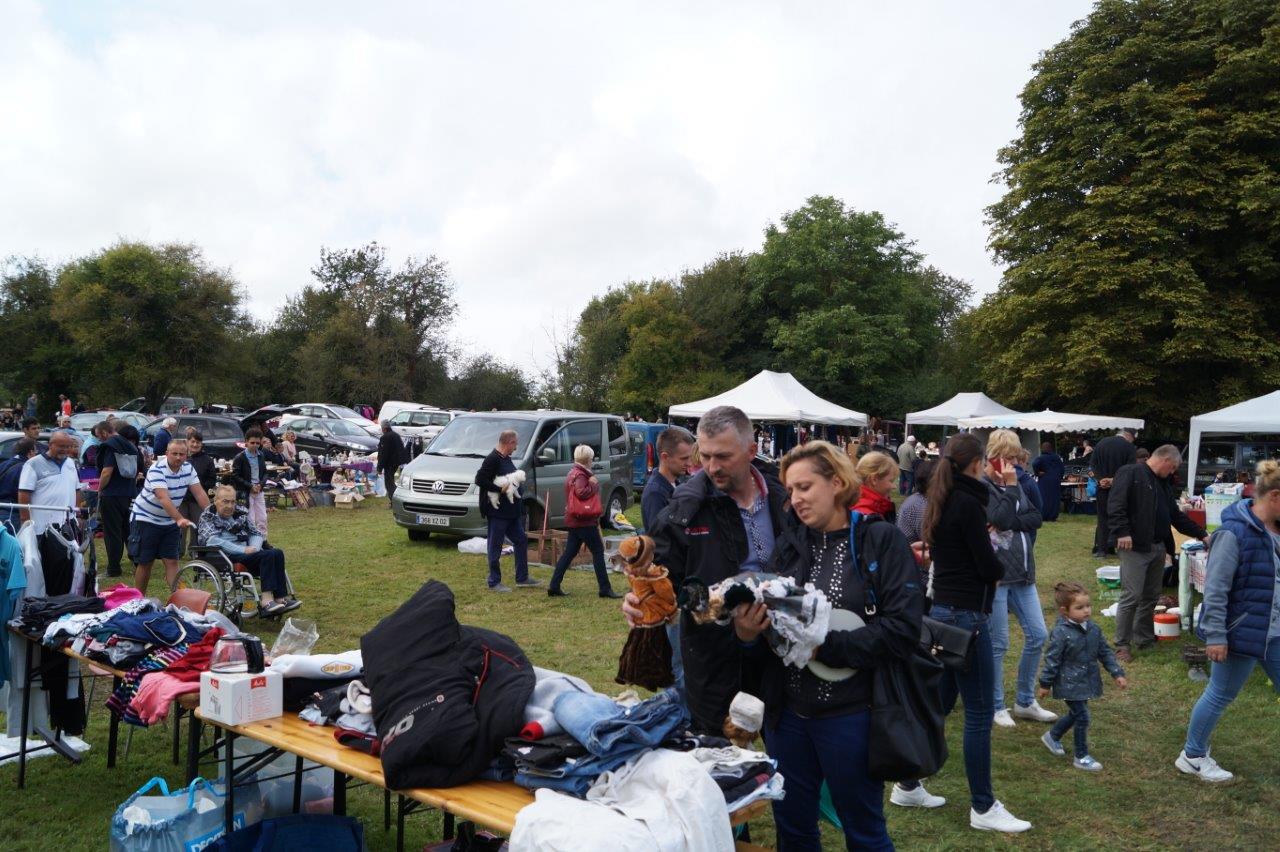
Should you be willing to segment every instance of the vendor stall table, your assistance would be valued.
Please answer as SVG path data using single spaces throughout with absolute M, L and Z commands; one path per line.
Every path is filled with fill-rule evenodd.
M 44 672 L 35 663 L 35 653 L 43 636 L 33 636 L 9 626 L 10 635 L 25 640 L 24 683 L 26 687 L 23 692 L 18 756 L 18 788 L 24 788 L 27 757 L 32 752 L 51 749 L 75 765 L 81 763 L 82 757 L 80 753 L 66 744 L 61 738 L 61 732 L 51 732 L 37 725 L 33 731 L 45 741 L 45 745 L 29 747 L 26 732 L 29 724 L 31 688 Z M 125 673 L 89 659 L 67 648 L 63 648 L 61 653 L 97 671 L 101 671 L 112 677 L 113 690 L 120 685 Z M 109 725 L 107 767 L 114 768 L 116 761 L 120 718 L 111 712 Z M 6 759 L 14 755 L 3 755 Z
M 248 782 L 255 771 L 285 752 L 296 756 L 294 779 L 294 810 L 299 810 L 303 761 L 309 761 L 331 769 L 334 777 L 333 812 L 345 816 L 347 784 L 353 779 L 384 789 L 385 827 L 389 828 L 391 791 L 386 788 L 380 758 L 341 745 L 333 739 L 333 728 L 309 725 L 294 713 L 250 724 L 229 725 L 205 719 L 197 709 L 189 731 L 189 754 L 198 754 L 201 723 L 214 725 L 223 731 L 224 778 L 235 780 L 227 785 L 226 810 L 227 831 L 231 832 L 234 813 L 234 791 L 236 784 Z M 511 782 L 475 781 L 450 788 L 422 788 L 397 791 L 397 850 L 403 850 L 403 831 L 405 815 L 423 806 L 439 809 L 443 814 L 445 839 L 452 838 L 456 817 L 472 821 L 478 825 L 508 835 L 514 830 L 516 814 L 535 799 L 532 792 Z M 234 739 L 245 737 L 267 747 L 265 751 L 249 759 L 237 770 L 235 766 Z M 759 801 L 730 814 L 731 825 L 740 825 L 764 812 L 769 803 Z M 195 769 L 189 766 L 188 774 L 193 776 Z
M 375 465 L 373 461 L 361 461 L 348 462 L 340 465 L 316 465 L 314 469 L 318 480 L 323 483 L 329 483 L 334 473 L 341 468 L 351 471 L 360 471 L 371 476 L 375 471 Z

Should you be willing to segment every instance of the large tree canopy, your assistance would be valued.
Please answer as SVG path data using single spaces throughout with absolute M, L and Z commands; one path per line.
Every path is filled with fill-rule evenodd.
M 1068 38 L 1044 54 L 1022 94 L 1021 135 L 999 153 L 1008 193 L 988 210 L 993 228 L 991 247 L 1008 267 L 998 292 L 984 302 L 972 324 L 973 334 L 989 342 L 983 372 L 991 390 L 1015 406 L 1087 407 L 1148 418 L 1161 425 L 1183 424 L 1188 415 L 1273 389 L 1280 383 L 1280 316 L 1273 308 L 1280 283 L 1280 7 L 1272 0 L 1103 0 Z

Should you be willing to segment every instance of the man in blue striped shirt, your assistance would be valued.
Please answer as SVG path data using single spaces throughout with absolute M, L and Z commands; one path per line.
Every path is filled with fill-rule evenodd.
M 131 509 L 129 551 L 136 566 L 135 586 L 145 594 L 150 577 L 152 563 L 158 558 L 164 562 L 167 586 L 172 586 L 177 574 L 181 529 L 193 524 L 181 514 L 179 507 L 189 490 L 202 511 L 210 502 L 191 464 L 187 461 L 188 449 L 186 439 L 174 438 L 169 441 L 163 458 L 157 460 L 147 472 L 143 488 L 134 501 Z

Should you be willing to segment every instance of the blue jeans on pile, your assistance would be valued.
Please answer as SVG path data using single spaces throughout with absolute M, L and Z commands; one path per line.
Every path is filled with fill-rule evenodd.
M 984 814 L 995 802 L 991 772 L 991 732 L 994 716 L 993 699 L 995 667 L 987 615 L 977 611 L 957 609 L 936 603 L 931 610 L 932 617 L 942 622 L 975 631 L 975 635 L 969 668 L 963 672 L 950 671 L 945 673 L 940 686 L 944 710 L 950 714 L 958 697 L 963 696 L 964 706 L 963 755 L 973 810 Z
M 523 516 L 507 518 L 489 516 L 488 521 L 487 553 L 489 568 L 488 585 L 491 589 L 501 583 L 501 575 L 499 563 L 505 541 L 510 540 L 514 548 L 515 572 L 516 583 L 527 581 L 528 577 L 528 546 Z
M 1209 750 L 1211 735 L 1224 711 L 1234 700 L 1249 678 L 1256 665 L 1261 664 L 1275 691 L 1280 694 L 1280 639 L 1271 639 L 1268 644 L 1264 660 L 1229 653 L 1226 661 L 1222 663 L 1211 663 L 1210 679 L 1192 711 L 1189 723 L 1187 739 L 1184 748 L 1188 757 L 1197 758 L 1205 756 Z
M 806 719 L 784 709 L 776 726 L 766 731 L 767 746 L 785 780 L 785 797 L 773 805 L 779 848 L 787 850 L 820 850 L 819 805 L 822 783 L 826 781 L 844 832 L 847 849 L 894 849 L 886 828 L 883 806 L 884 785 L 867 774 L 870 711 L 821 719 Z
M 1024 643 L 1018 665 L 1015 698 L 1017 704 L 1027 708 L 1033 701 L 1038 669 L 1043 647 L 1049 636 L 1037 591 L 1033 582 L 1015 585 L 999 585 L 996 590 L 989 622 L 994 659 L 994 711 L 1005 710 L 1003 679 L 1003 662 L 1010 643 L 1009 636 L 1010 611 L 1016 616 L 1024 634 Z
M 1069 729 L 1074 729 L 1074 754 L 1076 758 L 1083 758 L 1089 754 L 1087 737 L 1090 718 L 1087 700 L 1069 700 L 1065 701 L 1069 712 L 1061 716 L 1053 725 L 1050 730 L 1050 734 L 1053 739 L 1060 741 Z
M 557 722 L 593 755 L 606 756 L 629 747 L 654 748 L 687 721 L 686 713 L 677 693 L 672 689 L 668 689 L 630 708 L 625 708 L 605 696 L 593 693 L 567 692 L 558 696 L 552 709 Z

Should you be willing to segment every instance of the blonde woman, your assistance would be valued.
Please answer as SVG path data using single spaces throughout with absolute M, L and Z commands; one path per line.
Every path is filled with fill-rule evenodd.
M 569 533 L 564 550 L 557 563 L 547 591 L 548 597 L 567 597 L 560 584 L 572 561 L 585 544 L 591 553 L 598 587 L 598 595 L 602 598 L 621 598 L 620 594 L 613 590 L 607 576 L 603 543 L 599 527 L 601 508 L 599 497 L 600 488 L 598 479 L 590 469 L 596 455 L 593 448 L 585 444 L 577 446 L 574 452 L 574 464 L 565 480 L 565 524 Z M 584 511 L 590 505 L 590 512 Z
M 1017 434 L 1009 429 L 997 429 L 989 436 L 986 451 L 988 461 L 1000 476 L 999 480 L 988 478 L 987 483 L 992 495 L 988 505 L 988 521 L 997 532 L 996 556 L 1004 567 L 1004 576 L 996 588 L 989 625 L 995 666 L 994 691 L 995 724 L 1002 727 L 1015 727 L 1015 718 L 1046 723 L 1056 721 L 1057 714 L 1042 708 L 1035 697 L 1036 680 L 1042 649 L 1049 636 L 1036 586 L 1034 552 L 1035 532 L 1042 524 L 1037 490 L 1032 480 L 1029 488 L 1020 481 L 1018 466 L 1025 454 Z M 1009 648 L 1009 613 L 1016 615 L 1023 633 L 1024 643 L 1017 671 L 1015 703 L 1011 709 L 1006 706 L 1003 682 L 1003 663 Z
M 892 456 L 884 452 L 872 451 L 863 456 L 857 463 L 856 470 L 862 482 L 861 492 L 854 509 L 864 515 L 878 515 L 892 524 L 896 524 L 896 508 L 890 497 L 899 477 L 899 466 Z

